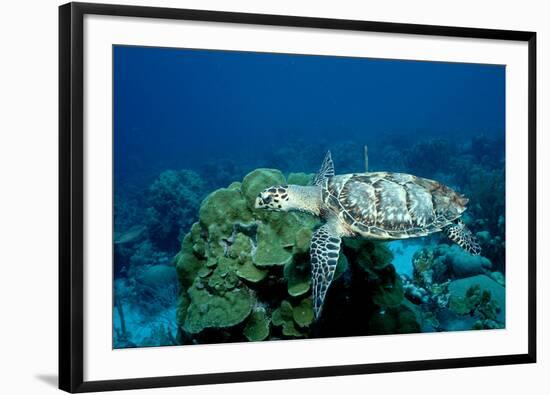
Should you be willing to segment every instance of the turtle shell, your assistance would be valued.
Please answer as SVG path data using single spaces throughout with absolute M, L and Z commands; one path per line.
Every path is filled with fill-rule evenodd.
M 422 236 L 439 231 L 460 216 L 465 210 L 468 199 L 446 186 L 436 181 L 401 173 L 374 172 L 336 176 L 326 179 L 322 189 L 322 198 L 326 208 L 339 216 L 342 223 L 352 233 L 365 237 L 377 239 L 399 239 Z

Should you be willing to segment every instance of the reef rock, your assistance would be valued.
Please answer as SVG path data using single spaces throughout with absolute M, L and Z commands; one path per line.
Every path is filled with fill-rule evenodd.
M 491 270 L 492 265 L 490 260 L 482 256 L 478 255 L 477 256 L 469 254 L 456 245 L 451 245 L 445 253 L 446 257 L 446 261 L 450 266 L 454 275 L 459 278 L 468 277 L 474 275 L 481 274 Z

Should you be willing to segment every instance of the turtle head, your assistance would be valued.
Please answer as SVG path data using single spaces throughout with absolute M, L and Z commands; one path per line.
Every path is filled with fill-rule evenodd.
M 278 185 L 266 189 L 259 193 L 255 201 L 255 209 L 265 209 L 273 211 L 301 211 L 316 215 L 320 215 L 321 199 L 321 189 L 317 186 L 282 185 Z
M 288 211 L 294 208 L 291 201 L 289 191 L 289 185 L 279 185 L 277 186 L 273 186 L 266 189 L 259 193 L 255 201 L 255 209 L 265 209 L 273 211 Z

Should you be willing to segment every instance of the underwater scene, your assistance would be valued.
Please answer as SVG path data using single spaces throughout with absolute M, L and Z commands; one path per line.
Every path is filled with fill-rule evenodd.
M 113 134 L 113 226 L 113 348 L 119 348 L 496 329 L 505 328 L 505 66 L 494 65 L 170 48 L 113 46 L 114 129 Z

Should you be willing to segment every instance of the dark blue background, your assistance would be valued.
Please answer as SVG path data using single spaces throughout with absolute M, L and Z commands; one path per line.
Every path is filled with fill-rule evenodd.
M 116 46 L 114 50 L 114 143 L 115 175 L 119 181 L 136 174 L 149 179 L 165 168 L 196 168 L 202 160 L 220 158 L 245 159 L 253 165 L 272 150 L 292 140 L 301 140 L 321 153 L 337 141 L 350 140 L 381 149 L 389 138 L 424 136 L 444 137 L 461 141 L 481 133 L 491 136 L 503 135 L 504 130 L 505 66 L 316 56 Z M 292 171 L 315 171 L 311 168 Z

